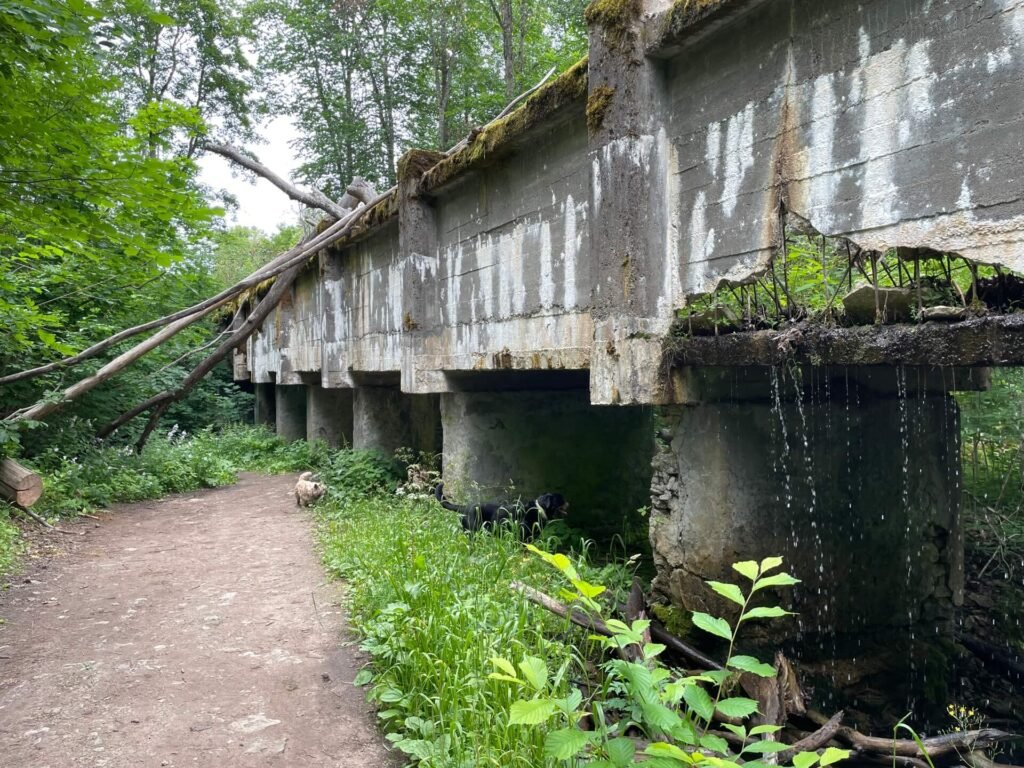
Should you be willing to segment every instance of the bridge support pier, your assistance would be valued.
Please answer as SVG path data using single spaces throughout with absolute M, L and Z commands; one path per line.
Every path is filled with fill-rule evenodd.
M 254 387 L 254 425 L 259 426 L 264 425 L 274 428 L 276 421 L 276 404 L 275 387 L 273 383 L 256 383 Z
M 305 385 L 276 385 L 275 389 L 276 401 L 276 431 L 278 435 L 288 441 L 294 441 L 306 438 L 306 424 L 307 394 Z
M 401 392 L 398 387 L 369 386 L 355 388 L 353 400 L 353 429 L 352 446 L 357 449 L 375 449 L 387 455 L 393 454 L 396 449 L 406 447 L 433 454 L 439 452 L 439 408 L 437 395 L 414 395 Z
M 894 392 L 886 395 L 840 378 L 797 392 L 784 374 L 761 397 L 740 387 L 751 400 L 709 402 L 663 410 L 668 427 L 654 465 L 650 535 L 657 569 L 654 590 L 675 607 L 732 616 L 731 609 L 703 584 L 708 579 L 736 581 L 732 562 L 782 555 L 785 569 L 803 582 L 782 595 L 779 603 L 799 615 L 750 629 L 770 634 L 775 640 L 801 638 L 801 652 L 808 661 L 816 648 L 828 658 L 884 656 L 896 682 L 920 693 L 922 684 L 946 679 L 927 664 L 936 663 L 934 641 L 950 638 L 954 610 L 963 600 L 963 545 L 960 524 L 960 433 L 958 404 L 949 394 L 929 392 L 923 382 L 917 393 L 906 381 L 915 375 L 897 372 Z M 803 383 L 819 374 L 804 371 Z
M 441 394 L 441 410 L 444 433 L 444 474 L 447 494 L 456 500 L 533 498 L 544 492 L 561 492 L 570 503 L 569 518 L 574 526 L 586 530 L 593 538 L 608 540 L 613 535 L 644 530 L 637 510 L 648 503 L 651 456 L 653 452 L 653 409 L 648 407 L 603 407 L 590 405 L 587 390 L 547 391 L 458 392 Z
M 325 388 L 317 384 L 309 384 L 307 391 L 306 435 L 308 440 L 322 440 L 333 448 L 352 445 L 353 437 L 353 390 L 344 388 Z

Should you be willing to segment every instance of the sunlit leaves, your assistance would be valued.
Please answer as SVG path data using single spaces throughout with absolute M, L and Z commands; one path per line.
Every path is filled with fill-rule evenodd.
M 567 760 L 577 755 L 590 742 L 587 733 L 577 728 L 564 728 L 552 731 L 546 735 L 544 745 L 544 752 L 547 757 L 559 760 Z
M 827 747 L 822 754 L 819 762 L 822 767 L 836 763 L 849 758 L 852 751 L 833 747 Z
M 723 639 L 728 640 L 732 639 L 732 630 L 729 624 L 724 619 L 712 616 L 702 612 L 694 612 L 692 618 L 694 625 L 703 630 Z
M 548 676 L 548 672 L 546 664 L 543 659 L 531 656 L 527 656 L 520 662 L 519 667 L 522 672 L 525 679 L 535 690 L 540 691 L 544 689 L 547 683 Z
M 748 672 L 766 678 L 775 677 L 776 671 L 773 666 L 766 664 L 751 656 L 745 655 L 733 655 L 728 662 L 728 666 L 739 671 Z
M 706 582 L 708 586 L 712 588 L 716 593 L 741 606 L 745 605 L 745 599 L 741 590 L 737 585 L 730 583 L 726 583 L 710 580 Z
M 534 699 L 530 700 L 513 702 L 510 709 L 510 724 L 535 725 L 546 721 L 555 711 L 555 703 L 547 699 Z

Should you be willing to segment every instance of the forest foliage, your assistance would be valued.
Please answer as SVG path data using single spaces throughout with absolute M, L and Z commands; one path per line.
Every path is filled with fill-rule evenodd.
M 296 128 L 299 169 L 276 168 L 337 198 L 354 175 L 361 175 L 384 187 L 393 181 L 397 157 L 408 147 L 446 148 L 548 70 L 574 61 L 586 47 L 581 0 L 440 0 L 355 0 L 328 4 L 289 0 L 0 0 L 0 147 L 0 185 L 0 376 L 47 363 L 81 350 L 119 330 L 177 310 L 230 285 L 299 240 L 301 222 L 272 233 L 226 225 L 223 208 L 234 204 L 229 193 L 202 186 L 198 164 L 206 139 L 258 151 L 260 121 L 287 115 Z M 88 447 L 96 430 L 126 409 L 181 380 L 200 359 L 193 353 L 219 331 L 209 322 L 189 328 L 118 377 L 52 416 L 46 424 L 0 425 L 0 453 L 38 455 L 57 445 L 68 454 Z M 188 430 L 235 421 L 249 404 L 223 367 L 168 413 L 168 421 Z M 100 361 L 0 388 L 0 416 L 8 414 L 95 371 Z

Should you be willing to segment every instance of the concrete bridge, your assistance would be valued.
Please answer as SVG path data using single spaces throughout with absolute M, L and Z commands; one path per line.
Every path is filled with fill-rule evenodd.
M 676 309 L 727 280 L 736 284 L 765 269 L 779 245 L 784 217 L 795 213 L 819 232 L 871 249 L 928 248 L 1011 269 L 1024 269 L 1024 0 L 599 0 L 591 6 L 590 56 L 452 156 L 410 151 L 400 163 L 398 191 L 369 214 L 360 230 L 320 256 L 235 362 L 236 378 L 255 384 L 258 421 L 275 424 L 281 435 L 390 450 L 401 445 L 442 452 L 451 486 L 564 491 L 577 514 L 614 530 L 639 507 L 649 507 L 660 591 L 682 606 L 701 604 L 700 578 L 717 575 L 734 559 L 784 553 L 807 586 L 798 597 L 801 633 L 947 621 L 961 592 L 958 415 L 949 390 L 985 384 L 979 372 L 936 365 L 1020 362 L 991 351 L 960 360 L 927 343 L 888 349 L 881 360 L 895 367 L 805 365 L 796 380 L 764 359 L 729 359 L 730 368 L 688 367 L 666 344 Z M 835 570 L 854 590 L 835 588 Z

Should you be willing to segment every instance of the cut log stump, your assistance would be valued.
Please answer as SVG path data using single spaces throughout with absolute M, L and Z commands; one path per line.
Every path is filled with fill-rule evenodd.
M 29 507 L 39 499 L 43 491 L 43 484 L 40 476 L 11 459 L 3 459 L 0 463 L 0 497 L 23 507 Z

